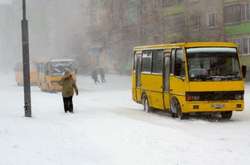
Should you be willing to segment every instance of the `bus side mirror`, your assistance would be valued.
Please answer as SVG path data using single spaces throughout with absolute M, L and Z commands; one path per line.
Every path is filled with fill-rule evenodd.
M 242 65 L 242 75 L 244 79 L 246 78 L 247 68 L 247 66 L 246 65 Z

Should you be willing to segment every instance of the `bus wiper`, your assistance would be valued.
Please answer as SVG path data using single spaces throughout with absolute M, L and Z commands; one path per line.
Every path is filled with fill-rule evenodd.
M 206 75 L 197 75 L 191 78 L 194 80 L 198 80 L 205 81 L 211 79 Z
M 223 77 L 225 76 L 209 76 L 209 77 L 211 80 L 220 81 L 225 78 Z
M 240 76 L 237 74 L 233 74 L 225 76 L 228 80 L 240 79 Z
M 219 80 L 217 81 L 222 80 L 233 80 L 237 78 L 237 79 L 240 78 L 238 75 L 222 75 L 218 76 L 211 76 L 209 77 L 213 80 Z

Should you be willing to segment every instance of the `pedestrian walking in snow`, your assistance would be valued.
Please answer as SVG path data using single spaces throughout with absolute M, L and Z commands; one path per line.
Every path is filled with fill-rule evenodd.
M 73 113 L 73 103 L 72 101 L 74 93 L 75 92 L 77 96 L 78 94 L 78 89 L 76 83 L 71 74 L 69 71 L 67 71 L 65 72 L 63 77 L 59 83 L 62 87 L 62 93 L 64 105 L 64 110 L 66 114 L 68 112 Z
M 100 83 L 98 77 L 98 73 L 96 69 L 92 71 L 91 76 L 95 83 L 95 84 Z
M 102 83 L 106 82 L 105 76 L 105 72 L 104 68 L 99 68 L 100 78 L 101 76 L 101 81 Z

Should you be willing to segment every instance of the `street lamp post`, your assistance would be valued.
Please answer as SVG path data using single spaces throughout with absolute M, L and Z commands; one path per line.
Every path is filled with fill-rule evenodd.
M 21 22 L 22 26 L 22 41 L 23 59 L 23 73 L 24 91 L 24 103 L 25 117 L 32 117 L 31 110 L 31 103 L 30 86 L 30 72 L 29 55 L 29 35 L 28 26 L 28 22 L 26 18 L 26 0 L 21 1 L 23 2 L 23 18 Z

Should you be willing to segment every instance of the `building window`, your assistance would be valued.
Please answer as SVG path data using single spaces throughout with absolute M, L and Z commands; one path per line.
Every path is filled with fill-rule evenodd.
M 200 28 L 200 15 L 196 14 L 198 15 L 194 15 L 190 17 L 190 29 L 196 31 L 198 31 Z
M 196 3 L 200 1 L 201 0 L 189 0 L 189 3 Z
M 186 26 L 185 22 L 185 18 L 184 14 L 176 14 L 178 15 L 174 15 L 165 19 L 166 20 L 165 23 L 166 26 L 165 26 L 168 32 L 174 33 L 178 32 L 182 32 L 184 31 Z
M 183 0 L 176 0 L 177 2 L 177 4 L 183 3 L 185 1 Z
M 159 7 L 161 7 L 162 0 L 154 0 L 153 3 L 153 5 L 155 9 L 159 9 Z
M 168 7 L 168 0 L 162 0 L 162 6 L 164 7 Z
M 241 55 L 250 55 L 250 37 L 243 37 L 245 38 L 235 39 L 234 38 L 233 42 L 239 45 L 239 51 Z
M 162 3 L 163 7 L 168 7 L 176 5 L 184 2 L 184 0 L 162 0 Z
M 250 20 L 250 4 L 242 4 L 241 7 L 241 20 L 244 21 Z
M 244 4 L 237 4 L 224 7 L 224 19 L 226 24 L 238 23 L 242 21 L 249 21 L 250 19 L 250 4 L 248 3 Z
M 241 51 L 242 49 L 242 54 L 248 54 L 249 52 L 249 38 L 242 38 L 242 43 L 241 44 L 242 46 Z
M 208 27 L 215 27 L 216 25 L 216 14 L 215 13 L 211 13 L 209 14 L 208 15 Z
M 241 21 L 241 5 L 239 4 L 235 4 L 237 5 L 233 5 L 224 7 L 224 19 L 226 24 L 237 23 Z

